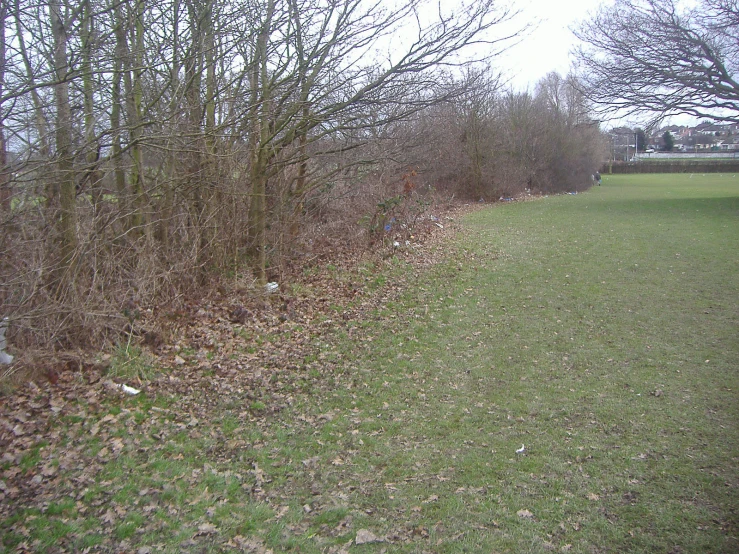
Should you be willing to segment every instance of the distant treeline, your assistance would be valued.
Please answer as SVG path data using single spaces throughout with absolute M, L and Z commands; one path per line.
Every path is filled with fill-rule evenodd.
M 739 172 L 739 159 L 692 159 L 690 160 L 644 160 L 633 162 L 614 162 L 605 164 L 601 171 L 607 174 L 662 173 L 716 173 Z

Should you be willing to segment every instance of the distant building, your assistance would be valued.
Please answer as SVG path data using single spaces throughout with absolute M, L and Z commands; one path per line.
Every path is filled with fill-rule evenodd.
M 653 132 L 648 139 L 650 145 L 654 145 L 656 151 L 664 151 L 664 133 L 668 132 L 672 135 L 674 140 L 673 151 L 684 152 L 739 151 L 739 123 L 730 123 L 703 122 L 693 127 L 673 125 L 663 127 Z

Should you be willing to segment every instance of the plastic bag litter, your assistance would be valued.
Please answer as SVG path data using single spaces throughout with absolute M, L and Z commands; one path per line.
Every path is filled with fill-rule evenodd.
M 7 330 L 9 321 L 7 317 L 0 320 L 0 363 L 5 364 L 11 364 L 14 358 L 15 357 L 4 351 L 7 345 L 5 334 Z
M 116 384 L 117 388 L 119 388 L 125 393 L 133 396 L 138 394 L 142 391 L 139 390 L 124 384 Z

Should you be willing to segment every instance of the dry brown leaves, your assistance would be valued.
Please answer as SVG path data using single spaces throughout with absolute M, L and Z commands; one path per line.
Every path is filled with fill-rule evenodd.
M 201 432 L 199 422 L 207 420 L 219 406 L 240 407 L 239 418 L 257 425 L 292 402 L 295 382 L 314 370 L 323 374 L 336 371 L 342 364 L 341 352 L 332 351 L 330 336 L 339 327 L 355 332 L 356 324 L 404 290 L 406 283 L 395 282 L 371 292 L 366 279 L 355 270 L 360 262 L 373 264 L 379 274 L 390 257 L 400 258 L 420 270 L 444 257 L 444 239 L 457 229 L 456 218 L 477 206 L 457 206 L 418 227 L 411 244 L 393 248 L 392 243 L 373 252 L 332 251 L 330 263 L 344 272 L 326 270 L 326 261 L 319 257 L 314 272 L 295 272 L 286 279 L 297 292 L 261 295 L 247 289 L 217 287 L 175 312 L 155 307 L 143 311 L 141 344 L 147 345 L 160 371 L 152 381 L 122 383 L 141 389 L 150 399 L 161 396 L 177 398 L 176 424 L 196 437 Z M 61 499 L 74 499 L 78 510 L 99 510 L 99 518 L 111 525 L 125 515 L 125 510 L 108 501 L 85 507 L 80 501 L 87 485 L 95 483 L 104 463 L 117 457 L 125 447 L 139 448 L 135 432 L 120 438 L 112 430 L 137 425 L 126 408 L 124 392 L 111 386 L 103 367 L 81 361 L 38 368 L 39 378 L 0 398 L 0 462 L 6 469 L 0 473 L 0 519 L 5 519 L 18 509 L 36 507 L 42 510 Z M 209 452 L 211 459 L 226 459 L 238 446 L 221 437 L 222 451 Z M 97 437 L 104 446 L 93 454 L 88 448 L 90 436 Z M 122 407 L 118 415 L 105 414 L 112 402 Z M 215 531 L 203 523 L 197 532 L 206 535 Z M 21 522 L 11 530 L 24 536 Z M 152 329 L 156 329 L 157 339 L 151 340 Z M 259 487 L 258 467 L 254 476 Z M 281 290 L 289 289 L 283 280 Z

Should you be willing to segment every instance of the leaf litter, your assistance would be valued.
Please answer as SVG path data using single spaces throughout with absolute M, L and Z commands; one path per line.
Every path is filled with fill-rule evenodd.
M 331 379 L 306 378 L 306 374 L 333 375 L 344 357 L 330 345 L 332 333 L 341 328 L 361 342 L 371 343 L 373 337 L 361 335 L 360 322 L 380 318 L 380 309 L 409 285 L 402 280 L 373 289 L 372 279 L 357 270 L 357 259 L 364 260 L 380 272 L 390 262 L 381 250 L 368 257 L 349 252 L 330 261 L 345 268 L 342 276 L 319 270 L 293 279 L 299 286 L 289 293 L 286 286 L 266 296 L 239 289 L 217 291 L 171 312 L 152 310 L 144 326 L 161 328 L 166 339 L 148 352 L 156 372 L 149 380 L 108 379 L 109 363 L 81 362 L 75 368 L 48 368 L 44 376 L 0 397 L 0 522 L 1 533 L 15 535 L 18 548 L 39 549 L 43 541 L 32 537 L 22 513 L 49 514 L 49 506 L 63 506 L 57 519 L 68 524 L 71 517 L 79 524 L 54 543 L 58 551 L 76 551 L 84 534 L 82 520 L 91 518 L 101 524 L 95 550 L 129 551 L 136 536 L 119 541 L 113 531 L 128 518 L 128 510 L 113 499 L 128 484 L 120 479 L 105 479 L 107 466 L 123 455 L 147 459 L 156 451 L 165 452 L 175 435 L 187 433 L 191 439 L 209 438 L 212 446 L 203 459 L 224 467 L 248 446 L 257 450 L 265 444 L 228 437 L 210 421 L 225 411 L 234 416 L 239 426 L 266 429 L 270 418 L 294 402 L 297 391 L 306 386 L 316 395 L 333 393 Z M 443 238 L 458 229 L 453 218 L 475 207 L 456 207 L 443 230 L 430 224 L 417 231 L 413 248 L 392 250 L 392 256 L 420 269 L 444 258 Z M 275 519 L 286 518 L 288 507 L 275 502 L 264 489 L 272 480 L 255 461 L 247 475 L 220 473 L 247 488 L 254 499 L 274 504 Z M 429 535 L 425 528 L 407 527 L 381 537 L 365 529 L 356 530 L 354 544 L 411 540 Z M 139 491 L 143 513 L 167 512 L 180 518 L 182 507 L 162 501 L 162 489 L 142 487 Z M 259 538 L 236 535 L 224 538 L 223 547 L 263 553 L 272 553 Z M 198 522 L 183 546 L 193 546 L 203 539 L 216 538 L 222 530 L 212 522 Z M 305 415 L 293 424 L 319 428 L 335 416 L 328 412 L 314 418 Z M 351 451 L 329 461 L 327 465 L 339 471 L 351 465 Z M 327 468 L 318 456 L 301 461 L 307 472 Z M 174 476 L 196 485 L 202 477 L 202 470 L 193 470 L 192 474 Z M 157 532 L 155 522 L 143 522 L 143 532 Z M 351 526 L 351 517 L 334 532 L 345 534 Z M 166 456 L 173 461 L 184 460 L 181 453 Z M 435 494 L 422 503 L 426 504 L 439 500 Z M 147 545 L 137 551 L 153 551 Z

